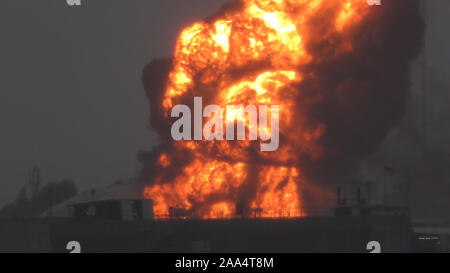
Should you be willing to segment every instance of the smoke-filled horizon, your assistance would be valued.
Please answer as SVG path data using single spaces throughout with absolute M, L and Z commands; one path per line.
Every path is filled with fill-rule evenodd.
M 28 172 L 35 164 L 41 169 L 43 183 L 68 179 L 74 181 L 80 191 L 108 185 L 118 180 L 137 177 L 136 153 L 142 149 L 148 150 L 158 143 L 156 134 L 147 128 L 148 108 L 140 78 L 142 68 L 153 58 L 169 56 L 178 31 L 186 24 L 202 18 L 204 14 L 214 12 L 228 0 L 154 0 L 150 1 L 132 0 L 86 0 L 81 7 L 69 7 L 65 1 L 6 0 L 1 2 L 0 15 L 0 31 L 2 35 L 0 46 L 0 68 L 1 78 L 0 123 L 2 127 L 0 139 L 0 205 L 14 201 L 21 188 L 28 185 Z
M 381 143 L 389 132 L 404 116 L 411 83 L 410 66 L 419 54 L 423 43 L 424 23 L 420 11 L 419 1 L 385 1 L 382 8 L 368 7 L 364 1 L 348 6 L 345 1 L 319 2 L 317 7 L 302 2 L 291 5 L 281 3 L 268 6 L 258 1 L 236 1 L 201 23 L 184 30 L 177 43 L 174 59 L 152 61 L 144 71 L 143 80 L 151 106 L 151 124 L 164 140 L 163 144 L 151 154 L 141 154 L 140 159 L 144 163 L 143 178 L 147 185 L 145 192 L 147 197 L 154 199 L 156 209 L 163 213 L 172 207 L 183 209 L 189 214 L 204 217 L 219 217 L 213 212 L 221 209 L 231 213 L 241 206 L 249 211 L 261 208 L 269 212 L 264 216 L 298 216 L 310 213 L 309 208 L 330 205 L 336 186 L 346 182 L 354 175 L 363 159 L 379 150 Z M 247 104 L 255 102 L 268 101 L 281 106 L 280 122 L 280 151 L 267 154 L 258 153 L 251 144 L 245 142 L 228 144 L 221 142 L 194 144 L 182 144 L 171 141 L 169 135 L 171 120 L 167 118 L 173 105 L 182 104 L 191 105 L 193 96 L 204 96 L 209 104 Z M 214 48 L 215 36 L 220 35 L 218 29 L 228 27 L 226 48 Z M 281 21 L 277 26 L 296 30 L 282 32 L 272 27 L 267 14 L 271 14 Z M 275 38 L 271 38 L 271 31 L 276 31 Z M 275 82 L 272 88 L 265 81 Z
M 211 14 L 228 0 L 115 1 L 107 0 L 86 1 L 81 9 L 71 9 L 62 1 L 40 1 L 6 0 L 0 10 L 0 27 L 3 37 L 0 46 L 2 80 L 0 84 L 3 98 L 0 102 L 2 132 L 1 141 L 0 204 L 13 201 L 22 187 L 27 184 L 27 171 L 35 164 L 42 168 L 43 182 L 54 181 L 66 178 L 73 180 L 81 191 L 108 184 L 119 179 L 136 175 L 135 154 L 138 149 L 149 150 L 160 142 L 154 129 L 147 129 L 148 108 L 139 79 L 142 68 L 152 59 L 171 56 L 177 34 L 182 28 Z M 450 42 L 448 34 L 450 2 L 446 0 L 425 1 L 428 11 L 426 39 L 427 43 L 428 103 L 428 143 L 433 160 L 423 160 L 422 137 L 423 133 L 421 87 L 422 66 L 419 59 L 415 62 L 411 76 L 413 85 L 407 96 L 406 114 L 401 122 L 392 129 L 377 152 L 361 163 L 363 170 L 357 175 L 365 180 L 402 180 L 411 176 L 410 203 L 413 212 L 420 212 L 420 217 L 448 217 L 450 187 L 448 181 L 450 118 L 449 108 Z M 395 170 L 395 174 L 384 177 L 383 163 Z

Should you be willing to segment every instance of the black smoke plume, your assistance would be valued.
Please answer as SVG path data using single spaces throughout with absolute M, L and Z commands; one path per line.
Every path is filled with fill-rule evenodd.
M 424 21 L 420 13 L 419 0 L 384 0 L 382 7 L 374 7 L 362 24 L 351 35 L 353 52 L 341 53 L 328 49 L 333 46 L 333 40 L 311 39 L 305 49 L 314 56 L 321 56 L 301 68 L 303 79 L 297 86 L 300 91 L 296 101 L 298 115 L 307 116 L 309 125 L 325 124 L 326 131 L 318 142 L 323 151 L 320 157 L 314 159 L 299 152 L 298 163 L 309 184 L 314 185 L 311 189 L 303 187 L 300 192 L 306 207 L 320 204 L 322 199 L 317 189 L 331 190 L 351 176 L 362 159 L 378 150 L 382 141 L 403 116 L 411 82 L 409 70 L 411 63 L 419 54 L 423 44 Z M 141 176 L 146 185 L 152 185 L 156 176 L 164 175 L 164 182 L 176 176 L 191 159 L 189 154 L 178 154 L 173 150 L 169 121 L 163 116 L 162 101 L 172 60 L 168 59 L 152 60 L 144 69 L 142 79 L 150 105 L 150 125 L 161 137 L 163 143 L 151 152 L 141 152 L 138 157 L 144 166 Z M 158 157 L 163 152 L 173 154 L 174 162 L 169 171 L 162 169 L 155 164 Z M 317 20 L 315 29 L 318 35 L 328 27 L 329 20 Z M 238 1 L 209 18 L 217 18 L 228 9 L 240 8 Z M 253 64 L 245 68 L 247 73 L 260 69 Z M 251 186 L 247 186 L 245 196 L 251 198 Z M 256 164 L 261 158 L 251 156 Z M 257 179 L 246 185 L 258 182 Z

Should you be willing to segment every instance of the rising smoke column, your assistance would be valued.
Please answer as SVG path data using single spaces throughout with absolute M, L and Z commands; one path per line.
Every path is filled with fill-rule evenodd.
M 214 15 L 183 30 L 176 43 L 173 60 L 153 60 L 144 70 L 143 81 L 151 107 L 151 124 L 164 141 L 150 153 L 140 153 L 139 158 L 143 164 L 142 179 L 145 183 L 143 195 L 154 200 L 155 215 L 167 215 L 170 210 L 182 210 L 186 215 L 208 218 L 231 217 L 237 210 L 248 215 L 256 213 L 263 217 L 296 217 L 311 214 L 310 207 L 321 205 L 331 196 L 331 190 L 350 175 L 361 159 L 377 150 L 381 141 L 402 116 L 410 82 L 409 65 L 418 53 L 422 44 L 423 22 L 419 12 L 418 0 L 385 0 L 381 7 L 369 6 L 365 0 L 313 0 L 242 0 L 230 4 Z M 274 152 L 260 152 L 258 142 L 242 141 L 186 141 L 176 142 L 171 140 L 170 127 L 174 120 L 169 118 L 172 107 L 178 104 L 193 106 L 193 96 L 203 96 L 203 104 L 232 105 L 265 104 L 280 105 L 280 148 Z

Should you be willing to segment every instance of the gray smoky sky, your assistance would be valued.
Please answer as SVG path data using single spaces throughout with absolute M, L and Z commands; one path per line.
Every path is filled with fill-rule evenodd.
M 389 191 L 396 187 L 400 194 L 392 197 L 401 203 L 407 203 L 411 209 L 414 218 L 427 219 L 434 219 L 438 218 L 450 221 L 450 106 L 450 38 L 448 28 L 450 24 L 450 1 L 442 0 L 426 0 L 426 6 L 425 13 L 426 19 L 425 48 L 421 55 L 411 67 L 411 74 L 412 84 L 406 112 L 402 121 L 388 135 L 378 152 L 361 164 L 361 171 L 359 178 L 378 182 L 382 192 L 386 187 Z M 384 171 L 384 165 L 395 172 L 393 173 Z
M 0 129 L 0 205 L 15 198 L 16 193 L 27 181 L 27 170 L 36 164 L 42 169 L 44 181 L 66 178 L 74 180 L 81 190 L 108 184 L 120 178 L 133 177 L 137 175 L 136 153 L 142 149 L 150 149 L 158 140 L 148 127 L 148 104 L 140 79 L 143 68 L 152 58 L 170 57 L 178 33 L 184 26 L 209 15 L 231 0 L 82 0 L 82 7 L 69 7 L 64 0 L 5 0 L 0 2 Z M 416 206 L 421 208 L 450 207 L 450 181 L 445 172 L 437 178 L 439 182 L 424 181 L 426 170 L 418 175 L 411 170 L 424 166 L 421 147 L 423 109 L 421 88 L 422 66 L 419 59 L 413 66 L 411 75 L 413 82 L 408 111 L 403 122 L 387 138 L 379 154 L 368 160 L 369 164 L 382 158 L 405 175 L 417 177 L 411 190 L 421 194 L 413 195 Z M 426 40 L 429 115 L 427 115 L 430 149 L 443 151 L 437 158 L 430 156 L 440 164 L 450 164 L 450 113 L 449 109 L 450 63 L 450 37 L 447 30 L 450 25 L 450 0 L 429 0 Z M 367 167 L 366 175 L 376 172 Z M 434 206 L 426 206 L 431 202 L 435 202 Z
M 137 176 L 136 155 L 139 149 L 150 149 L 157 139 L 148 128 L 148 103 L 140 80 L 143 67 L 153 58 L 170 56 L 178 32 L 185 26 L 214 12 L 224 4 L 227 0 L 82 0 L 82 7 L 69 7 L 64 0 L 6 0 L 0 2 L 0 131 L 0 205 L 15 198 L 18 190 L 27 183 L 27 171 L 35 164 L 41 167 L 44 181 L 66 178 L 74 180 L 80 189 L 109 184 L 118 179 Z

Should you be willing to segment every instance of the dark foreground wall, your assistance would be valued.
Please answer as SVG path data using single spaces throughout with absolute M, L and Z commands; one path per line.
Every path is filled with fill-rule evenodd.
M 68 252 L 65 247 L 69 241 L 79 241 L 82 252 L 250 252 L 254 253 L 267 252 L 368 252 L 365 247 L 369 241 L 380 241 L 383 252 L 411 252 L 411 232 L 408 217 L 314 217 L 297 219 L 258 219 L 206 220 L 146 221 L 125 222 L 121 221 L 82 222 L 73 220 L 65 220 L 14 222 L 0 222 L 0 252 Z
M 152 247 L 151 251 L 162 252 L 249 252 L 253 253 L 272 252 L 367 252 L 366 246 L 369 241 L 375 240 L 381 242 L 383 252 L 409 252 L 411 248 L 411 233 L 408 218 L 382 217 L 373 218 L 359 217 L 319 217 L 317 218 L 289 219 L 268 220 L 264 219 L 249 219 L 226 221 L 199 221 L 179 222 L 174 230 L 159 242 Z M 170 226 L 172 223 L 167 222 L 160 225 Z
M 24 220 L 10 221 L 0 220 L 0 253 L 10 252 L 17 253 L 43 253 L 50 252 L 51 247 L 50 242 L 50 226 L 49 222 Z

